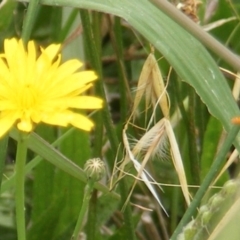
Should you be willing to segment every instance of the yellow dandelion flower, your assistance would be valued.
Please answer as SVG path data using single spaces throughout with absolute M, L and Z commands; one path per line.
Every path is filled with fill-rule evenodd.
M 52 44 L 45 49 L 41 48 L 41 53 L 38 57 L 34 41 L 30 41 L 25 50 L 22 40 L 18 40 L 14 38 L 4 40 L 4 53 L 0 55 L 0 137 L 3 135 L 16 123 L 19 130 L 26 132 L 32 131 L 35 124 L 42 122 L 53 125 L 62 126 L 66 126 L 70 124 L 76 127 L 87 131 L 91 130 L 93 126 L 93 122 L 83 115 L 72 110 L 77 109 L 98 109 L 102 107 L 103 101 L 96 97 L 79 95 L 92 86 L 92 82 L 98 78 L 93 71 L 86 71 L 76 72 L 84 65 L 79 60 L 73 59 L 61 64 L 60 44 Z

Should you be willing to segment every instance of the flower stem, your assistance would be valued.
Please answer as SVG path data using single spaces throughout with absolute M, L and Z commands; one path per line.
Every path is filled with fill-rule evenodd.
M 74 230 L 72 238 L 72 240 L 78 240 L 79 238 L 79 233 L 81 230 L 82 225 L 84 218 L 85 215 L 88 209 L 89 202 L 91 197 L 92 190 L 94 189 L 94 181 L 90 180 L 89 180 L 86 186 L 84 191 L 84 195 L 82 204 L 80 212 L 78 218 L 77 223 Z
M 15 169 L 16 175 L 16 191 L 15 195 L 16 207 L 16 220 L 17 230 L 18 240 L 25 240 L 26 238 L 25 225 L 25 216 L 24 195 L 24 175 L 25 177 L 24 170 L 26 160 L 27 150 L 27 137 L 24 133 L 20 133 L 17 148 L 17 152 Z

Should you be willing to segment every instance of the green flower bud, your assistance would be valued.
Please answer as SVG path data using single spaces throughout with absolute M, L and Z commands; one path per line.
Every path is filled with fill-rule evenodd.
M 211 210 L 214 211 L 218 210 L 221 206 L 221 205 L 224 200 L 224 198 L 219 194 L 214 194 L 210 199 L 209 201 L 210 207 Z
M 226 182 L 223 187 L 223 191 L 222 189 L 224 197 L 231 195 L 235 193 L 236 193 L 236 192 L 238 188 L 238 184 L 236 180 L 230 180 Z
M 201 216 L 202 226 L 204 226 L 208 224 L 213 214 L 212 212 L 208 211 L 206 212 L 204 212 Z
M 182 233 L 178 235 L 177 240 L 189 240 L 193 239 L 194 236 L 196 232 L 196 228 L 194 227 L 195 223 L 195 220 L 193 220 L 187 224 L 183 229 L 183 232 Z
M 92 158 L 94 159 L 89 159 L 85 164 L 84 166 L 84 170 L 87 175 L 88 178 L 94 181 L 98 181 L 102 179 L 103 176 L 105 175 L 106 171 L 105 165 L 103 161 L 99 158 Z
M 209 211 L 209 209 L 207 205 L 202 205 L 199 209 L 199 215 L 205 213 L 203 212 Z

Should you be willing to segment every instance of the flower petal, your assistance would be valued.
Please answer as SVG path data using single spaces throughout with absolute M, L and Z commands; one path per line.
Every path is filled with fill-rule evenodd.
M 6 39 L 4 42 L 5 53 L 8 66 L 10 71 L 15 78 L 15 85 L 17 81 L 18 82 L 21 83 L 24 81 L 25 73 L 27 68 L 26 64 L 26 60 L 27 54 L 24 48 L 23 42 L 21 40 L 17 41 L 14 37 L 13 39 Z
M 62 79 L 72 74 L 81 68 L 83 64 L 82 62 L 76 59 L 71 59 L 73 60 L 69 60 L 61 65 L 58 69 L 58 74 L 60 78 L 61 79 Z
M 53 59 L 57 56 L 57 54 L 60 49 L 61 45 L 59 44 L 51 44 L 50 46 L 45 49 L 41 48 L 42 53 L 39 57 L 36 62 L 38 72 L 41 74 L 48 70 L 51 67 Z
M 9 62 L 13 62 L 11 61 L 15 59 L 14 58 L 18 44 L 17 40 L 14 38 L 10 39 L 5 39 L 4 43 L 4 47 L 5 55 L 8 63 Z
M 68 105 L 70 108 L 87 109 L 97 109 L 102 108 L 103 104 L 103 100 L 99 98 L 95 97 L 87 96 L 78 96 L 68 100 Z
M 74 112 L 73 117 L 70 122 L 73 126 L 86 131 L 90 131 L 94 126 L 93 122 L 89 119 L 83 115 L 75 113 Z
M 60 82 L 55 78 L 54 82 L 49 83 L 48 89 L 46 89 L 45 93 L 48 93 L 48 97 L 55 98 L 59 96 L 63 96 L 73 93 L 71 92 L 75 92 L 75 96 L 85 91 L 93 85 L 88 84 L 89 83 L 94 81 L 97 79 L 97 75 L 92 71 L 83 71 L 85 72 L 76 73 L 66 77 L 65 81 Z M 86 88 L 87 83 L 88 85 Z
M 31 41 L 28 43 L 28 47 L 27 64 L 26 74 L 25 78 L 29 84 L 34 83 L 36 83 L 35 82 L 37 78 L 38 77 L 34 76 L 36 72 L 36 49 L 35 45 L 33 41 Z
M 61 112 L 55 112 L 50 114 L 46 114 L 42 119 L 42 121 L 48 124 L 60 126 L 64 126 L 64 127 L 68 126 L 68 125 L 73 117 L 73 113 L 70 111 L 63 111 Z
M 1 73 L 0 71 L 1 81 L 4 79 L 4 80 L 8 78 L 9 72 L 9 71 L 8 67 L 7 67 L 5 62 L 0 58 L 0 65 Z
M 57 55 L 61 47 L 61 45 L 59 44 L 52 44 L 50 45 L 46 48 L 45 49 L 41 48 L 42 54 L 41 56 L 43 56 L 43 55 L 48 57 L 49 61 L 51 61 L 52 63 L 53 60 Z

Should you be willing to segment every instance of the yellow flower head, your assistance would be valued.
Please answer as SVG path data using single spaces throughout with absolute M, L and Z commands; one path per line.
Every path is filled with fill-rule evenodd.
M 81 96 L 79 95 L 92 86 L 92 82 L 98 78 L 93 71 L 88 71 L 76 72 L 83 64 L 77 59 L 70 60 L 62 64 L 60 62 L 62 56 L 58 53 L 60 49 L 60 44 L 52 44 L 45 49 L 41 48 L 41 53 L 38 57 L 33 40 L 29 42 L 25 50 L 22 40 L 12 39 L 4 40 L 4 54 L 0 54 L 0 137 L 3 135 L 16 123 L 19 130 L 26 132 L 31 132 L 35 124 L 42 122 L 53 125 L 66 126 L 70 124 L 78 128 L 90 131 L 93 126 L 93 122 L 83 115 L 71 110 L 74 109 L 97 109 L 101 108 L 103 103 L 101 99 L 89 96 Z

